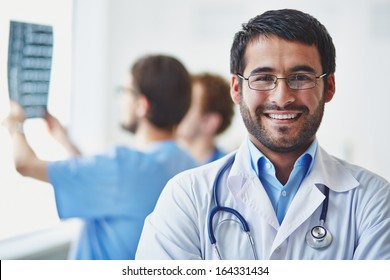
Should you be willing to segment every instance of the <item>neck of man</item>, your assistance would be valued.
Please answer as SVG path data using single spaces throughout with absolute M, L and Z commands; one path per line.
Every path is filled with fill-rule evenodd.
M 179 143 L 186 149 L 197 162 L 202 164 L 203 163 L 207 160 L 208 160 L 214 151 L 215 147 L 214 139 L 213 138 L 205 137 L 199 137 L 195 139 L 179 139 Z
M 284 153 L 280 152 L 276 152 L 271 150 L 265 146 L 260 143 L 252 137 L 250 137 L 251 140 L 260 151 L 271 161 L 275 168 L 276 173 L 276 177 L 280 182 L 281 184 L 285 185 L 287 182 L 294 167 L 296 161 L 308 148 L 314 139 L 314 137 L 311 142 L 296 148 L 292 151 Z
M 279 180 L 282 185 L 285 185 L 287 182 L 293 169 L 295 163 L 298 158 L 299 158 L 300 154 L 298 155 L 293 155 L 289 153 L 287 154 L 283 154 L 277 153 L 279 154 L 273 154 L 266 157 L 274 164 L 276 174 L 276 178 Z
M 144 122 L 140 122 L 136 132 L 135 133 L 135 145 L 138 149 L 143 150 L 147 149 L 151 144 L 162 141 L 173 140 L 174 138 L 174 130 L 172 129 L 162 129 L 155 126 L 149 122 L 147 121 L 142 121 Z

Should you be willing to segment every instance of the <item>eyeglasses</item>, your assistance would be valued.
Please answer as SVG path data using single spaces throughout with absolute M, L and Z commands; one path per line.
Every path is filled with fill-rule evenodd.
M 115 90 L 115 92 L 121 94 L 125 94 L 136 95 L 137 93 L 138 92 L 134 89 L 126 86 L 118 86 Z
M 264 91 L 271 90 L 275 88 L 278 80 L 285 80 L 289 88 L 293 90 L 301 90 L 314 88 L 317 84 L 317 80 L 318 80 L 326 76 L 329 73 L 325 73 L 319 76 L 312 73 L 298 73 L 296 74 L 291 74 L 285 77 L 278 77 L 274 75 L 266 74 L 253 74 L 246 78 L 240 74 L 237 74 L 238 77 L 244 80 L 248 81 L 248 85 L 251 89 L 259 91 Z

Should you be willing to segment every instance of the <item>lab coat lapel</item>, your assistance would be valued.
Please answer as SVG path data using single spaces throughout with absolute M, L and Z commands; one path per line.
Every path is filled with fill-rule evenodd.
M 276 236 L 273 244 L 271 249 L 271 253 L 279 246 L 300 226 L 305 222 L 322 203 L 325 198 L 325 196 L 311 180 L 304 180 L 301 185 L 296 194 L 290 206 L 282 223 Z
M 265 190 L 252 167 L 250 161 L 250 156 L 246 141 L 245 140 L 237 152 L 235 161 L 233 164 L 228 180 L 228 185 L 230 190 L 234 195 L 238 199 L 254 212 L 258 214 L 258 217 L 263 219 L 272 226 L 275 230 L 279 230 L 279 223 L 270 200 Z
M 341 164 L 341 160 L 329 155 L 328 153 L 319 146 L 314 164 L 312 170 L 307 179 L 311 179 L 315 183 L 319 183 L 327 186 L 331 190 L 337 192 L 342 192 L 350 190 L 359 186 L 359 183 L 345 167 Z
M 281 244 L 301 225 L 310 217 L 317 208 L 321 206 L 325 196 L 319 188 L 319 185 L 324 185 L 333 191 L 338 192 L 346 191 L 353 188 L 357 187 L 359 184 L 357 180 L 333 157 L 330 156 L 319 146 L 312 170 L 309 174 L 303 181 L 296 194 L 288 210 L 272 246 L 271 253 Z
M 259 180 L 257 177 L 251 178 L 245 186 L 244 184 L 241 194 L 240 193 L 242 202 L 246 204 L 251 210 L 258 214 L 258 216 L 262 218 L 276 230 L 280 229 L 279 228 L 279 223 L 276 216 L 274 209 L 266 192 L 264 188 L 261 184 Z

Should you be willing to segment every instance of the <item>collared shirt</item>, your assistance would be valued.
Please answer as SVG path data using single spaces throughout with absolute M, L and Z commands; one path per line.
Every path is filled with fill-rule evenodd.
M 268 195 L 275 211 L 279 223 L 281 224 L 290 205 L 303 179 L 308 175 L 312 168 L 318 144 L 316 138 L 305 152 L 299 157 L 295 163 L 292 171 L 286 184 L 282 185 L 276 177 L 276 171 L 274 166 L 270 160 L 248 139 L 248 146 L 250 153 L 252 167 L 258 176 Z

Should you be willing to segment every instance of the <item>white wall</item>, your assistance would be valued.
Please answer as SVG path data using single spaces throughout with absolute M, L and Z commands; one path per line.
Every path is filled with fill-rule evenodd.
M 91 121 L 96 119 L 104 130 L 96 134 L 104 147 L 116 142 L 130 143 L 132 138 L 118 129 L 118 116 L 116 100 L 113 96 L 114 88 L 125 82 L 130 64 L 141 55 L 149 53 L 164 53 L 171 54 L 179 58 L 191 72 L 214 71 L 229 79 L 229 52 L 234 33 L 250 18 L 268 9 L 289 8 L 297 8 L 312 14 L 326 26 L 333 37 L 337 52 L 337 68 L 336 73 L 337 89 L 335 98 L 327 105 L 324 119 L 318 135 L 321 144 L 330 152 L 342 158 L 371 169 L 390 180 L 390 172 L 387 167 L 390 151 L 387 142 L 390 133 L 388 126 L 390 116 L 385 113 L 390 100 L 390 94 L 386 83 L 388 75 L 390 36 L 390 3 L 386 0 L 315 1 L 305 0 L 298 1 L 232 0 L 209 0 L 187 1 L 175 0 L 157 1 L 99 0 L 98 3 L 105 3 L 107 9 L 94 24 L 88 23 L 101 34 L 102 38 L 95 38 L 97 51 L 95 59 L 98 67 L 103 65 L 107 75 L 101 80 L 101 76 L 86 72 L 80 74 L 86 84 L 95 81 L 101 84 L 100 92 L 93 91 L 97 96 L 104 97 L 107 108 L 88 113 Z M 238 145 L 245 132 L 238 114 L 232 127 L 220 141 L 222 146 L 230 149 Z M 93 6 L 88 4 L 88 15 L 95 12 L 101 14 L 100 4 Z M 76 110 L 74 115 L 81 118 L 81 111 Z M 81 129 L 81 125 L 75 122 L 74 127 Z M 87 92 L 73 92 L 79 96 Z M 79 4 L 91 0 L 78 0 Z M 102 28 L 102 23 L 108 24 Z M 86 140 L 80 137 L 81 142 Z
M 16 20 L 26 22 L 53 25 L 54 43 L 53 58 L 48 109 L 66 125 L 69 120 L 69 107 L 71 86 L 71 49 L 72 35 L 71 31 L 72 23 L 72 0 L 59 0 L 55 1 L 47 0 L 15 0 L 11 1 L 0 0 L 0 122 L 7 116 L 9 108 L 9 102 L 7 82 L 7 68 L 9 25 L 10 20 Z M 0 126 L 0 240 L 20 235 L 37 230 L 44 229 L 60 224 L 54 200 L 53 191 L 50 185 L 36 180 L 21 177 L 14 169 L 12 154 L 12 144 L 8 133 L 4 127 Z M 39 119 L 26 120 L 25 130 L 27 138 L 39 156 L 45 159 L 58 159 L 66 157 L 66 153 L 59 144 L 49 137 L 46 127 L 43 121 Z
M 109 73 L 108 64 L 109 52 L 108 47 L 107 34 L 109 26 L 107 9 L 109 1 L 103 0 L 75 0 L 73 12 L 73 39 L 72 76 L 71 131 L 71 136 L 83 152 L 88 154 L 103 151 L 106 146 L 108 137 L 107 135 L 108 131 L 107 123 L 110 118 L 110 108 L 106 105 L 109 98 L 107 86 Z

